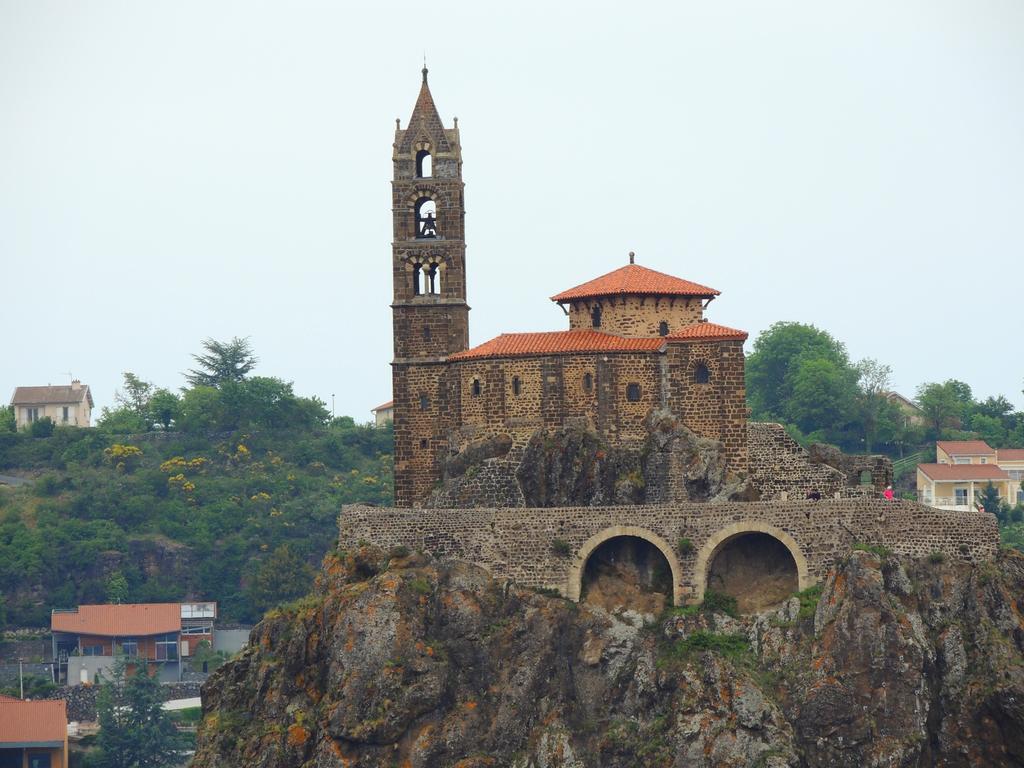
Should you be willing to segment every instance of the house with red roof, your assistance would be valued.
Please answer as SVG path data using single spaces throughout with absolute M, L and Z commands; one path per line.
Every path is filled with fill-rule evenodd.
M 82 605 L 70 610 L 53 609 L 51 616 L 53 653 L 61 681 L 71 686 L 90 683 L 112 667 L 117 656 L 127 657 L 129 675 L 142 670 L 165 681 L 180 681 L 183 661 L 194 654 L 203 640 L 214 646 L 214 624 L 217 613 L 216 602 L 194 603 L 116 604 Z
M 27 701 L 0 695 L 0 768 L 68 768 L 68 725 L 65 700 Z
M 956 441 L 936 441 L 936 463 L 919 464 L 917 470 L 917 483 L 918 497 L 923 503 L 940 508 L 966 511 L 978 508 L 981 492 L 991 483 L 998 491 L 1000 499 L 1011 505 L 1024 502 L 1024 488 L 1021 483 L 1024 476 L 1024 449 L 994 449 L 982 440 L 960 440 Z

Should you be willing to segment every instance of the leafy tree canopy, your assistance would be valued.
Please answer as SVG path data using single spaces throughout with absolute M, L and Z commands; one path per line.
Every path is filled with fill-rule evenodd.
M 194 360 L 198 363 L 198 368 L 190 369 L 185 376 L 187 382 L 193 386 L 219 387 L 227 382 L 242 382 L 258 363 L 248 338 L 233 337 L 229 342 L 222 342 L 209 338 L 202 342 L 205 353 L 193 355 Z

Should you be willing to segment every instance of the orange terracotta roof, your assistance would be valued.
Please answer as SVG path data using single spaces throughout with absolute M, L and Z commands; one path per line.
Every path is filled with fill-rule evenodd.
M 997 461 L 1009 461 L 1013 462 L 1020 461 L 1024 461 L 1024 449 L 999 449 L 997 452 Z
M 370 411 L 374 412 L 391 408 L 394 406 L 394 402 L 395 401 L 391 400 L 377 406 Z
M 145 636 L 181 631 L 181 609 L 178 603 L 162 603 L 158 604 L 83 605 L 72 611 L 54 611 L 51 616 L 51 631 L 109 637 Z
M 565 354 L 563 353 L 658 351 L 666 341 L 661 338 L 627 338 L 591 330 L 570 330 L 566 331 L 503 334 L 476 347 L 449 356 L 450 362 L 478 358 Z
M 981 440 L 968 440 L 966 441 L 937 441 L 936 445 L 950 455 L 987 455 L 994 454 L 996 451 L 985 442 Z
M 704 322 L 686 326 L 678 331 L 673 333 L 665 338 L 670 341 L 684 341 L 710 339 L 721 340 L 738 340 L 742 341 L 748 339 L 748 334 L 744 331 L 708 322 Z
M 1009 479 L 1008 473 L 994 464 L 990 465 L 962 464 L 957 465 L 943 464 L 933 464 L 919 464 L 917 468 L 934 481 L 966 481 L 1005 480 Z
M 62 746 L 67 736 L 67 725 L 66 702 L 61 700 L 28 701 L 12 700 L 0 699 L 0 746 L 7 744 L 22 744 L 46 742 L 60 742 Z
M 719 296 L 720 292 L 712 288 L 675 277 L 634 264 L 630 264 L 551 297 L 552 301 L 563 303 L 585 298 L 616 295 L 649 295 L 711 297 Z

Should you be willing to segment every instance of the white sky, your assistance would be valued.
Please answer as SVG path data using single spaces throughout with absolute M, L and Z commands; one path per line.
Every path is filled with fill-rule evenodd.
M 262 361 L 257 372 L 293 380 L 297 393 L 337 399 L 337 412 L 369 420 L 368 409 L 390 397 L 390 176 L 394 119 L 409 120 L 426 50 L 433 96 L 447 124 L 457 114 L 463 139 L 472 344 L 506 331 L 562 329 L 567 321 L 546 297 L 624 264 L 631 249 L 641 264 L 720 289 L 709 319 L 756 334 L 778 319 L 812 322 L 846 342 L 853 359 L 871 355 L 893 366 L 896 388 L 911 396 L 919 382 L 960 377 L 981 396 L 1003 393 L 1021 407 L 1024 366 L 1024 3 L 984 1 L 557 3 L 409 3 L 0 0 L 0 322 L 0 398 L 18 385 L 67 382 L 67 370 L 91 385 L 98 405 L 109 405 L 123 369 L 176 389 L 203 337 L 249 336 Z

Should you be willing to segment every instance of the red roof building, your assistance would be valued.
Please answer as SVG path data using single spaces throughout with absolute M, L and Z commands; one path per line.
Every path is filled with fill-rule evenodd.
M 35 766 L 50 768 L 68 768 L 67 734 L 68 726 L 65 700 L 22 701 L 8 697 L 0 697 L 0 765 Z

